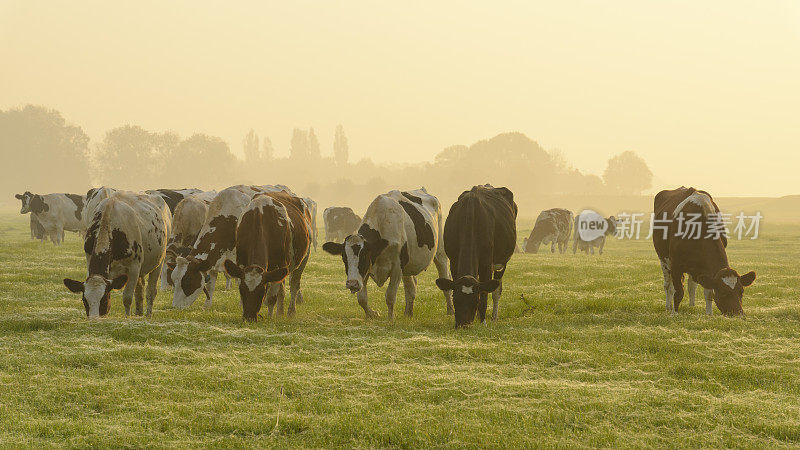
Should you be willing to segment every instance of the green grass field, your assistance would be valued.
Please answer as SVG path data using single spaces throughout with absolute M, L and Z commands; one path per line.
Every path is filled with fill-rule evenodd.
M 755 269 L 759 277 L 745 295 L 746 320 L 705 315 L 702 295 L 694 308 L 685 300 L 677 316 L 665 314 L 660 266 L 649 241 L 610 241 L 603 256 L 537 254 L 514 256 L 507 271 L 499 321 L 456 331 L 435 285 L 433 268 L 420 277 L 414 318 L 401 317 L 388 324 L 381 290 L 371 287 L 371 303 L 383 318 L 367 322 L 354 297 L 345 292 L 341 260 L 320 252 L 313 255 L 304 276 L 305 303 L 299 306 L 297 316 L 242 324 L 237 290 L 218 290 L 214 306 L 206 311 L 199 302 L 185 311 L 171 310 L 171 292 L 159 292 L 152 319 L 124 318 L 120 293 L 115 293 L 109 318 L 88 322 L 79 296 L 69 293 L 60 280 L 85 277 L 85 263 L 78 237 L 70 233 L 63 247 L 29 241 L 28 217 L 5 211 L 0 218 L 0 446 L 108 446 L 445 447 L 597 446 L 606 447 L 794 447 L 800 444 L 800 226 L 764 225 L 758 241 L 732 241 L 728 251 L 732 265 L 742 273 Z M 521 221 L 520 240 L 530 230 L 531 220 Z

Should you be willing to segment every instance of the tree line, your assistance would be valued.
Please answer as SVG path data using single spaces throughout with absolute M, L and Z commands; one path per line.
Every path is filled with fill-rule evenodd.
M 314 128 L 293 130 L 287 157 L 278 157 L 270 139 L 251 130 L 242 139 L 243 159 L 235 157 L 227 142 L 218 137 L 197 133 L 185 138 L 171 132 L 154 132 L 135 125 L 125 125 L 107 131 L 100 142 L 93 143 L 80 126 L 68 123 L 58 111 L 38 106 L 28 106 L 0 111 L 0 149 L 6 162 L 6 172 L 0 181 L 0 191 L 7 196 L 26 190 L 41 192 L 84 192 L 91 186 L 106 185 L 132 190 L 191 187 L 217 189 L 234 184 L 286 184 L 302 195 L 314 197 L 321 204 L 363 205 L 379 193 L 394 188 L 408 189 L 424 186 L 444 200 L 454 199 L 465 188 L 475 184 L 489 183 L 511 187 L 518 198 L 541 195 L 637 195 L 652 186 L 652 174 L 643 159 L 631 151 L 623 152 L 609 160 L 602 177 L 584 173 L 570 166 L 561 153 L 547 150 L 522 133 L 508 132 L 468 145 L 454 145 L 441 150 L 432 161 L 415 164 L 376 164 L 368 157 L 352 163 L 349 157 L 349 143 L 343 127 L 339 124 L 325 152 Z

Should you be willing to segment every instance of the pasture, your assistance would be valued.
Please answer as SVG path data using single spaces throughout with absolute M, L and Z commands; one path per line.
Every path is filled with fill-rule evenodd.
M 114 292 L 110 317 L 88 322 L 79 296 L 68 292 L 61 281 L 64 277 L 85 278 L 85 262 L 78 236 L 69 232 L 63 247 L 29 241 L 28 218 L 6 209 L 0 215 L 0 446 L 77 446 L 452 447 L 475 446 L 776 447 L 800 445 L 800 226 L 764 224 L 759 241 L 731 241 L 728 251 L 732 266 L 741 273 L 755 269 L 759 278 L 745 293 L 746 320 L 705 315 L 701 292 L 694 308 L 685 299 L 677 316 L 665 314 L 661 271 L 650 241 L 609 241 L 602 257 L 566 254 L 515 255 L 508 265 L 499 321 L 455 331 L 431 267 L 420 279 L 414 318 L 402 317 L 402 295 L 398 297 L 399 318 L 388 324 L 382 291 L 370 284 L 370 303 L 383 317 L 367 322 L 354 297 L 345 290 L 341 259 L 319 252 L 313 254 L 303 279 L 305 300 L 295 318 L 262 319 L 256 324 L 242 324 L 237 290 L 217 290 L 214 307 L 205 311 L 201 300 L 186 311 L 171 310 L 171 292 L 159 292 L 152 319 L 124 318 L 120 292 Z M 529 233 L 533 220 L 520 220 L 519 241 Z

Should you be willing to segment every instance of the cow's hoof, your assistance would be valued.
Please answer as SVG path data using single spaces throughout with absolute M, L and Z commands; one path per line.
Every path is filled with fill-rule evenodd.
M 288 309 L 290 310 L 287 310 L 287 317 L 290 318 L 294 317 L 296 314 L 296 310 L 292 309 Z
M 372 310 L 365 312 L 366 318 L 367 319 L 377 319 L 380 317 L 378 313 Z

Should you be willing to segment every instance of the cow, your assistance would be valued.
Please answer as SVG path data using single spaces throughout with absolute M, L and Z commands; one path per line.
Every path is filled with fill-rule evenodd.
M 171 228 L 171 216 L 164 200 L 141 194 L 127 193 L 119 193 L 103 200 L 98 204 L 86 235 L 84 248 L 87 258 L 87 278 L 84 282 L 67 278 L 62 281 L 71 292 L 81 293 L 87 316 L 91 319 L 107 315 L 110 309 L 110 294 L 112 290 L 124 288 L 123 301 L 126 316 L 130 315 L 131 304 L 135 294 L 137 315 L 143 315 L 143 295 L 146 277 L 147 317 L 151 316 L 153 303 L 157 290 L 157 282 L 166 250 L 167 239 Z
M 537 218 L 534 227 L 529 236 L 523 243 L 523 248 L 525 253 L 537 253 L 541 244 L 551 244 L 551 253 L 555 253 L 557 245 L 560 253 L 566 252 L 572 229 L 573 215 L 571 211 L 559 208 L 553 208 L 541 212 Z
M 654 198 L 654 220 L 663 222 L 657 228 L 654 221 L 653 244 L 661 264 L 664 283 L 666 312 L 676 312 L 684 295 L 683 284 L 684 274 L 688 274 L 688 288 L 690 299 L 690 306 L 694 306 L 695 294 L 698 283 L 703 287 L 706 304 L 706 314 L 712 315 L 712 301 L 724 315 L 744 315 L 742 304 L 743 290 L 754 282 L 756 274 L 752 271 L 740 276 L 729 264 L 726 252 L 727 240 L 719 209 L 709 193 L 684 186 L 677 189 L 660 191 Z
M 575 218 L 575 223 L 573 241 L 573 255 L 579 250 L 585 253 L 594 255 L 595 252 L 594 248 L 598 247 L 599 254 L 602 255 L 607 236 L 612 236 L 616 235 L 617 227 L 617 219 L 613 216 L 604 219 L 607 224 L 604 234 L 590 241 L 586 241 L 580 236 L 579 229 L 579 225 L 581 218 L 581 214 L 578 214 Z
M 239 290 L 244 321 L 256 321 L 264 299 L 267 298 L 268 317 L 272 317 L 274 308 L 277 303 L 277 315 L 283 315 L 284 279 L 289 276 L 290 299 L 287 311 L 288 317 L 295 316 L 296 306 L 302 296 L 300 286 L 301 276 L 309 257 L 311 246 L 311 213 L 305 200 L 285 192 L 267 192 L 255 196 L 241 216 L 236 231 L 236 262 L 228 258 L 224 263 L 227 273 L 239 280 Z
M 403 192 L 396 190 L 377 196 L 369 206 L 356 234 L 348 235 L 342 243 L 330 241 L 323 245 L 323 251 L 342 257 L 347 278 L 345 287 L 357 295 L 358 302 L 368 318 L 375 318 L 379 315 L 368 306 L 367 281 L 371 277 L 379 287 L 389 280 L 385 296 L 389 320 L 394 318 L 394 305 L 400 281 L 403 282 L 405 294 L 405 316 L 413 316 L 413 304 L 416 294 L 416 276 L 428 268 L 433 260 L 440 277 L 449 277 L 449 262 L 440 244 L 442 233 L 441 208 L 437 198 L 422 188 L 417 190 Z M 453 314 L 452 297 L 449 291 L 444 292 L 448 314 Z
M 515 252 L 517 235 L 516 230 L 516 219 L 518 210 L 511 191 L 504 187 L 496 188 L 488 184 L 481 186 L 474 186 L 471 190 L 463 192 L 452 206 L 446 220 L 444 228 L 444 249 L 451 262 L 452 278 L 443 277 L 436 280 L 436 286 L 445 291 L 452 290 L 455 309 L 455 328 L 473 323 L 477 311 L 481 323 L 486 323 L 488 293 L 492 293 L 493 304 L 492 319 L 497 320 L 500 300 L 502 293 L 502 278 L 506 270 L 508 261 Z
M 235 246 L 236 228 L 239 218 L 254 196 L 273 187 L 265 186 L 236 185 L 220 191 L 210 204 L 204 223 L 194 243 L 186 256 L 177 256 L 171 278 L 174 287 L 172 307 L 180 309 L 188 307 L 194 302 L 201 291 L 205 292 L 206 297 L 205 308 L 211 307 L 218 272 L 224 272 L 224 260 L 235 259 Z M 283 189 L 273 189 L 278 192 Z
M 21 214 L 30 213 L 32 238 L 40 236 L 42 241 L 46 236 L 56 245 L 60 245 L 64 239 L 64 231 L 70 231 L 81 233 L 84 229 L 82 221 L 82 213 L 85 203 L 85 198 L 80 195 L 65 193 L 55 193 L 40 195 L 27 191 L 22 194 L 16 194 L 15 197 L 22 202 Z
M 310 224 L 311 230 L 311 237 L 313 245 L 313 248 L 316 252 L 318 243 L 317 236 L 317 223 L 316 219 L 317 215 L 317 203 L 312 199 L 308 197 L 303 197 L 302 200 L 305 204 L 311 216 L 311 220 Z
M 84 229 L 88 229 L 89 225 L 95 214 L 95 210 L 101 201 L 113 195 L 118 190 L 106 186 L 102 186 L 98 188 L 93 188 L 87 191 L 86 198 L 85 208 L 83 209 L 82 218 Z
M 333 207 L 326 208 L 323 212 L 323 219 L 326 236 L 326 241 L 341 242 L 349 235 L 355 233 L 361 223 L 361 217 L 354 213 L 352 209 L 348 207 Z
M 166 290 L 168 285 L 172 285 L 171 275 L 176 265 L 176 257 L 181 256 L 186 257 L 189 253 L 198 236 L 205 221 L 209 205 L 216 195 L 216 191 L 198 193 L 187 196 L 177 204 L 174 210 L 172 229 L 168 242 L 165 261 L 162 266 L 161 283 L 161 289 Z
M 203 192 L 202 190 L 194 188 L 185 188 L 183 189 L 158 189 L 145 191 L 146 194 L 159 196 L 164 199 L 173 215 L 175 214 L 175 209 L 178 203 L 189 195 L 197 194 Z

